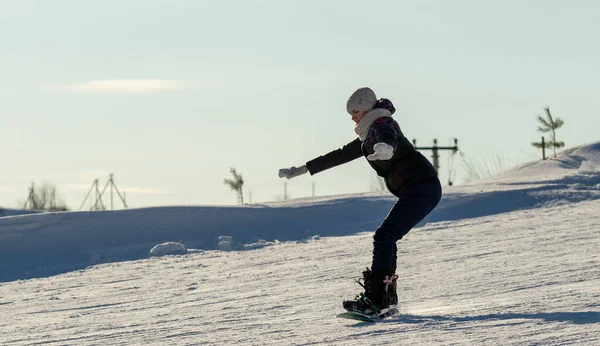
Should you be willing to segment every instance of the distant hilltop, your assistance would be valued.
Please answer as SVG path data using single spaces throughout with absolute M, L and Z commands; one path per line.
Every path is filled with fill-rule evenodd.
M 13 216 L 24 215 L 28 214 L 39 213 L 38 211 L 24 210 L 8 209 L 0 208 L 0 218 L 3 217 Z

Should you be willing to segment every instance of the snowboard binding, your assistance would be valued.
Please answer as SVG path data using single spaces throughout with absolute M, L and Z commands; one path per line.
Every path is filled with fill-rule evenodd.
M 398 276 L 394 274 L 382 276 L 373 274 L 368 267 L 363 273 L 363 278 L 354 280 L 364 288 L 365 292 L 360 294 L 353 300 L 343 301 L 343 307 L 348 312 L 337 316 L 342 317 L 365 320 L 376 321 L 390 316 L 396 313 L 397 302 L 398 302 L 396 291 L 396 281 Z

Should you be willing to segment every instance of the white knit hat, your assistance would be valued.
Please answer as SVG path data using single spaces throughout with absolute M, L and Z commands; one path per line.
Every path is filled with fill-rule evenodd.
M 369 111 L 376 105 L 377 99 L 375 94 L 372 89 L 367 87 L 363 87 L 356 90 L 349 98 L 346 105 L 347 111 L 356 110 L 365 111 Z

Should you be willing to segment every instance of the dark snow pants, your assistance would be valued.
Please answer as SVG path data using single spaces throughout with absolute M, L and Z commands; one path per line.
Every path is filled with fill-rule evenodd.
M 381 225 L 376 231 L 374 237 L 374 245 L 372 266 L 371 269 L 373 274 L 383 276 L 395 273 L 397 264 L 397 247 L 396 242 L 404 237 L 407 233 L 430 213 L 437 205 L 441 199 L 442 191 L 440 182 L 437 176 L 426 180 L 418 184 L 409 184 L 403 187 L 402 191 L 398 194 L 399 198 Z

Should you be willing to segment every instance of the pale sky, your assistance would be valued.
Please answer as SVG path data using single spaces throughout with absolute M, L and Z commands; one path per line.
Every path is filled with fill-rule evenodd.
M 277 169 L 301 164 L 354 140 L 353 122 L 345 111 L 345 101 L 356 88 L 369 85 L 379 97 L 391 98 L 398 110 L 394 116 L 408 138 L 425 147 L 436 137 L 440 145 L 448 145 L 457 137 L 461 151 L 468 157 L 484 161 L 496 155 L 511 165 L 533 160 L 541 154 L 529 144 L 540 139 L 535 117 L 547 106 L 566 123 L 557 135 L 568 147 L 599 141 L 600 2 L 590 0 L 496 1 L 458 0 L 448 1 L 250 0 L 228 1 L 135 0 L 84 1 L 80 0 L 0 0 L 0 158 L 0 207 L 16 207 L 25 200 L 30 183 L 52 182 L 69 207 L 77 211 L 94 179 L 104 184 L 112 172 L 119 188 L 127 193 L 129 207 L 169 205 L 235 205 L 237 197 L 222 182 L 233 166 L 246 178 L 246 200 L 252 190 L 252 202 L 272 201 L 283 195 L 283 181 L 277 177 Z M 317 196 L 369 192 L 373 173 L 363 158 L 314 176 L 297 177 L 287 183 L 290 197 L 310 196 L 314 181 Z M 458 184 L 464 179 L 460 161 L 442 153 L 440 179 L 446 184 L 451 163 Z

